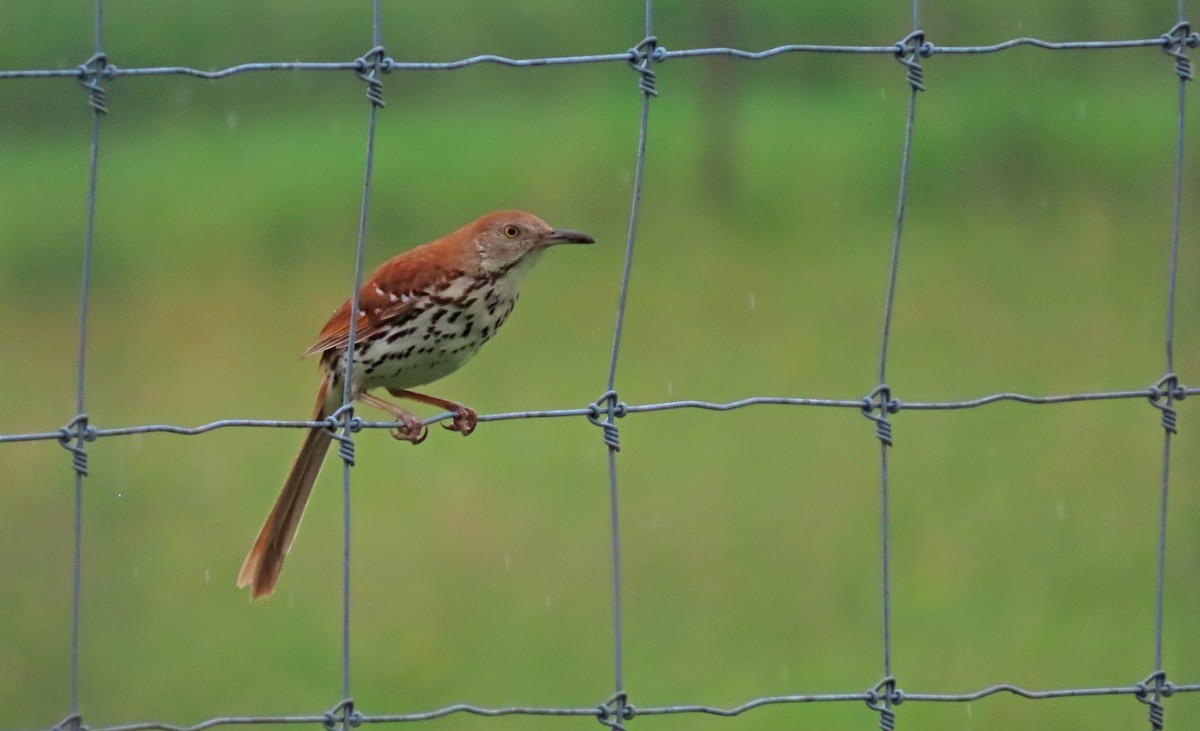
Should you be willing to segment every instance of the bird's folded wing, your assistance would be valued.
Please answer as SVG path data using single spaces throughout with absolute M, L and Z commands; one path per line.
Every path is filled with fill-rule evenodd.
M 422 301 L 450 284 L 461 273 L 426 263 L 419 267 L 407 266 L 402 256 L 381 265 L 362 286 L 359 295 L 359 310 L 355 332 L 355 343 L 362 342 L 386 327 L 400 323 L 423 310 Z M 345 301 L 335 312 L 323 328 L 316 342 L 303 353 L 304 357 L 336 348 L 345 347 L 349 339 L 351 301 Z

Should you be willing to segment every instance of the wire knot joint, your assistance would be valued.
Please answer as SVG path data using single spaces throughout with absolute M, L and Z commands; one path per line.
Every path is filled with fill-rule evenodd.
M 1137 700 L 1148 706 L 1148 718 L 1154 731 L 1161 731 L 1164 727 L 1165 714 L 1161 699 L 1171 696 L 1174 689 L 1171 683 L 1167 681 L 1165 671 L 1160 669 L 1150 675 L 1136 686 L 1137 690 L 1135 696 Z
M 624 722 L 633 719 L 636 714 L 636 707 L 628 702 L 628 694 L 624 691 L 618 691 L 604 703 L 597 707 L 597 721 L 609 728 L 624 731 Z
M 895 731 L 895 714 L 891 707 L 900 705 L 904 699 L 904 693 L 896 687 L 896 679 L 892 676 L 887 676 L 882 679 L 872 688 L 866 691 L 865 698 L 866 705 L 872 710 L 881 714 L 879 723 L 881 731 Z
M 58 430 L 58 440 L 60 445 L 72 453 L 72 466 L 76 473 L 85 478 L 88 474 L 88 454 L 83 445 L 96 439 L 97 431 L 95 427 L 90 425 L 86 414 L 82 413 L 72 418 L 67 424 Z
M 656 77 L 653 67 L 654 62 L 661 62 L 665 57 L 666 50 L 658 45 L 658 38 L 651 34 L 629 50 L 629 62 L 632 68 L 640 74 L 639 88 L 648 96 L 657 96 Z
M 386 52 L 383 46 L 376 46 L 361 57 L 355 60 L 355 70 L 360 79 L 366 82 L 368 87 L 366 96 L 373 106 L 378 108 L 386 106 L 383 100 L 383 84 L 379 76 L 381 72 L 390 71 L 393 65 L 392 60 L 386 56 Z
M 1179 384 L 1177 375 L 1173 373 L 1168 373 L 1149 389 L 1149 394 L 1148 398 L 1151 404 L 1162 412 L 1161 421 L 1163 428 L 1172 434 L 1177 434 L 1177 413 L 1174 407 L 1174 402 L 1183 400 L 1187 394 L 1187 389 Z
M 363 427 L 363 420 L 359 417 L 355 416 L 352 404 L 346 404 L 324 419 L 325 428 L 330 432 L 332 438 L 339 442 L 338 453 L 340 458 L 351 467 L 355 466 L 355 443 L 350 434 L 359 432 Z
M 893 446 L 891 424 L 887 417 L 900 411 L 901 407 L 899 400 L 893 398 L 889 387 L 885 384 L 879 384 L 867 396 L 863 397 L 861 409 L 865 416 L 876 423 L 876 436 L 882 443 L 889 447 Z
M 89 90 L 89 104 L 94 111 L 99 114 L 108 114 L 105 89 L 99 83 L 101 78 L 111 78 L 115 73 L 116 67 L 108 65 L 106 54 L 101 52 L 95 54 L 78 67 L 77 75 L 81 84 Z
M 1183 81 L 1189 81 L 1193 79 L 1191 60 L 1186 54 L 1185 48 L 1197 48 L 1200 44 L 1200 32 L 1192 32 L 1190 26 L 1186 21 L 1177 24 L 1169 31 L 1162 36 L 1163 48 L 1164 52 L 1175 59 L 1175 72 Z
M 587 418 L 590 423 L 603 429 L 603 438 L 606 445 L 613 451 L 620 451 L 619 430 L 614 420 L 623 417 L 627 414 L 627 404 L 619 401 L 617 391 L 610 389 L 603 394 L 599 399 L 588 406 Z
M 88 727 L 82 724 L 82 719 L 79 713 L 75 713 L 65 717 L 51 728 L 51 731 L 88 731 Z
M 363 714 L 355 709 L 353 700 L 348 698 L 341 701 L 330 710 L 325 712 L 322 723 L 325 731 L 345 731 L 349 729 L 359 727 L 363 722 Z
M 923 69 L 920 63 L 920 58 L 928 58 L 934 53 L 934 45 L 926 41 L 923 30 L 915 30 L 895 44 L 895 55 L 898 61 L 908 69 L 907 80 L 915 91 L 925 91 L 923 80 Z

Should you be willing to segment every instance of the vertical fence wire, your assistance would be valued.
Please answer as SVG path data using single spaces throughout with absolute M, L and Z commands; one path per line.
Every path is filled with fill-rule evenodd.
M 364 261 L 378 109 L 383 106 L 381 94 L 382 83 L 379 78 L 384 55 L 381 44 L 381 13 L 380 0 L 374 0 L 372 7 L 372 49 L 361 61 L 363 68 L 358 72 L 368 85 L 367 97 L 369 101 L 365 162 L 355 257 L 353 289 L 350 300 L 348 339 L 344 367 L 341 449 L 340 453 L 343 460 L 343 519 L 342 606 L 341 643 L 342 651 L 342 698 L 350 699 L 351 535 L 351 470 L 355 463 L 352 434 L 359 426 L 353 414 L 352 372 Z
M 602 719 L 611 721 L 614 728 L 622 728 L 631 707 L 626 704 L 623 664 L 623 632 L 621 586 L 620 521 L 616 456 L 619 449 L 615 420 L 621 413 L 615 385 L 619 351 L 627 304 L 643 179 L 650 100 L 655 94 L 652 65 L 656 42 L 653 37 L 653 0 L 645 0 L 644 9 L 645 40 L 630 52 L 630 62 L 643 78 L 639 87 L 642 92 L 639 131 L 626 243 L 614 325 L 606 392 L 601 401 L 606 403 L 604 427 L 608 452 L 609 495 L 610 501 L 610 549 L 611 563 L 614 695 L 605 711 L 613 715 Z
M 897 48 L 898 59 L 909 68 L 909 94 L 899 176 L 897 208 L 893 233 L 884 306 L 877 384 L 872 396 L 867 398 L 864 407 L 870 409 L 873 396 L 878 395 L 877 436 L 880 442 L 880 532 L 882 648 L 883 678 L 875 690 L 884 692 L 872 705 L 880 714 L 880 727 L 886 731 L 892 731 L 895 721 L 892 709 L 895 686 L 892 668 L 891 616 L 889 456 L 892 440 L 888 414 L 894 410 L 890 389 L 887 385 L 886 371 L 906 203 L 917 95 L 922 88 L 919 75 L 914 76 L 920 69 L 920 55 L 923 38 L 919 30 L 919 0 L 912 0 L 912 32 Z
M 1185 19 L 1185 0 L 1178 0 L 1177 26 L 1166 36 L 1164 50 L 1176 60 L 1177 90 L 1176 140 L 1172 219 L 1165 307 L 1165 371 L 1160 383 L 1164 388 L 1162 411 L 1163 439 L 1156 555 L 1156 573 L 1154 619 L 1154 654 L 1153 671 L 1147 682 L 1149 692 L 1138 696 L 1148 704 L 1151 727 L 1156 731 L 1163 728 L 1164 712 L 1161 700 L 1166 691 L 1166 673 L 1163 660 L 1164 596 L 1170 464 L 1172 437 L 1176 429 L 1174 401 L 1181 397 L 1174 369 L 1174 341 L 1176 296 L 1181 218 L 1185 129 L 1186 84 L 1191 78 L 1191 67 L 1185 51 L 1193 38 Z
M 94 54 L 81 70 L 81 80 L 90 91 L 90 104 L 92 115 L 85 222 L 85 236 L 82 269 L 76 369 L 76 415 L 72 421 L 75 431 L 73 448 L 75 476 L 74 489 L 74 533 L 72 586 L 70 660 L 70 715 L 76 717 L 79 712 L 78 697 L 79 640 L 82 565 L 83 479 L 87 474 L 86 443 L 88 435 L 88 425 L 85 407 L 85 382 L 89 302 L 94 233 L 101 115 L 107 112 L 103 90 L 100 84 L 104 66 L 103 45 L 103 0 L 96 0 L 94 12 Z
M 1172 374 L 1174 370 L 1174 318 L 1182 192 L 1182 169 L 1184 149 L 1186 78 L 1178 79 L 1178 103 L 1177 132 L 1171 240 L 1169 254 L 1165 323 L 1165 374 Z M 1157 576 L 1155 618 L 1155 646 L 1154 665 L 1156 670 L 1162 669 L 1162 612 L 1164 573 L 1165 541 L 1171 438 L 1172 430 L 1165 427 L 1162 457 L 1161 492 L 1157 555 Z M 1169 408 L 1174 401 L 1174 389 L 1169 383 L 1165 398 Z

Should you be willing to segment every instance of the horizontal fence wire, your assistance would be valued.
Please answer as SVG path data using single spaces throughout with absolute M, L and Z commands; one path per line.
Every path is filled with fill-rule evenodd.
M 486 707 L 467 704 L 453 704 L 428 711 L 399 714 L 365 714 L 353 712 L 353 725 L 427 721 L 458 715 L 486 717 L 522 716 L 559 717 L 594 717 L 605 713 L 597 707 L 546 707 L 530 706 Z M 967 703 L 1002 694 L 1035 700 L 1127 695 L 1144 698 L 1149 692 L 1149 683 L 1140 683 L 1132 686 L 1101 687 L 1048 690 L 1030 690 L 1006 684 L 992 686 L 968 693 L 952 694 L 902 693 L 903 702 L 938 702 Z M 656 716 L 686 714 L 703 714 L 721 717 L 735 717 L 755 709 L 771 705 L 852 702 L 871 702 L 875 696 L 871 691 L 862 692 L 803 695 L 784 695 L 760 697 L 737 706 L 725 707 L 702 705 L 670 705 L 634 708 L 634 716 Z M 340 703 L 330 711 L 322 714 L 295 715 L 227 716 L 209 718 L 193 725 L 146 722 L 104 726 L 89 726 L 90 731 L 198 731 L 223 726 L 274 724 L 322 725 L 330 729 L 338 728 L 336 721 L 346 707 Z M 1200 692 L 1200 684 L 1170 686 L 1170 693 Z
M 399 61 L 389 57 L 383 59 L 379 69 L 383 72 L 404 71 L 449 71 L 485 64 L 522 68 L 562 65 L 639 61 L 637 51 L 615 53 L 520 59 L 486 54 L 450 61 Z M 244 63 L 221 69 L 205 70 L 183 66 L 123 68 L 109 63 L 104 70 L 102 78 L 173 75 L 183 75 L 212 80 L 222 79 L 239 74 L 278 71 L 359 71 L 364 67 L 359 59 L 352 61 L 330 62 L 266 62 Z M 890 55 L 897 53 L 897 44 L 870 46 L 789 44 L 758 51 L 721 47 L 670 50 L 661 46 L 654 51 L 654 62 L 685 58 L 725 56 L 749 60 L 760 60 L 793 53 L 862 54 Z M 1101 50 L 1168 46 L 1163 36 L 1140 39 L 1103 41 L 1053 42 L 1032 38 L 1019 38 L 986 46 L 938 46 L 931 43 L 921 52 L 930 56 L 940 54 L 982 54 L 998 52 L 1024 46 L 1049 50 Z M 68 78 L 81 76 L 80 69 L 60 69 L 0 70 L 0 78 Z
M 1166 397 L 1162 387 L 1150 387 L 1144 389 L 1041 396 L 1013 393 L 997 393 L 969 400 L 908 402 L 892 398 L 892 413 L 903 411 L 941 411 L 973 409 L 1003 402 L 1037 405 L 1050 405 L 1096 401 L 1143 399 L 1155 403 Z M 774 396 L 759 396 L 724 402 L 713 402 L 701 400 L 680 400 L 639 404 L 616 403 L 616 416 L 621 417 L 631 414 L 689 409 L 724 412 L 751 407 L 776 406 L 819 407 L 864 410 L 870 401 L 866 397 L 855 399 L 832 399 Z M 86 433 L 87 442 L 106 437 L 159 433 L 192 436 L 227 428 L 308 428 L 340 425 L 337 420 L 314 421 L 270 419 L 223 419 L 195 426 L 152 424 L 105 428 L 88 425 Z M 503 412 L 478 415 L 478 422 L 497 422 L 528 419 L 599 416 L 605 413 L 606 404 L 593 402 L 585 407 Z M 75 433 L 74 426 L 65 426 L 55 431 L 0 434 L 0 443 L 71 439 Z M 353 432 L 368 429 L 396 429 L 406 425 L 395 421 L 371 421 L 356 417 L 351 422 Z M 1173 391 L 1175 400 L 1200 394 L 1200 387 L 1177 386 Z M 452 419 L 453 412 L 443 412 L 419 420 L 422 425 L 428 426 Z
M 393 60 L 381 45 L 380 0 L 373 0 L 371 49 L 358 59 L 329 62 L 251 62 L 211 71 L 181 66 L 125 68 L 110 62 L 103 49 L 103 0 L 95 0 L 94 53 L 76 68 L 0 70 L 0 80 L 75 78 L 87 88 L 93 114 L 85 229 L 76 376 L 77 412 L 63 427 L 40 432 L 0 434 L 0 443 L 58 441 L 71 453 L 75 476 L 75 506 L 69 712 L 54 730 L 77 731 L 85 728 L 78 704 L 79 626 L 83 478 L 87 476 L 87 444 L 101 438 L 153 433 L 197 435 L 228 428 L 328 428 L 339 442 L 343 464 L 344 542 L 342 596 L 342 699 L 324 714 L 219 716 L 188 726 L 154 722 L 85 727 L 95 731 L 199 731 L 220 726 L 264 724 L 320 724 L 330 731 L 372 723 L 425 721 L 458 714 L 481 716 L 589 716 L 616 730 L 636 716 L 699 714 L 732 717 L 769 705 L 860 701 L 877 714 L 881 729 L 892 731 L 897 723 L 895 708 L 904 702 L 971 702 L 1002 693 L 1032 700 L 1127 695 L 1147 705 L 1150 725 L 1157 731 L 1164 727 L 1164 699 L 1174 694 L 1200 692 L 1200 683 L 1180 684 L 1168 680 L 1162 665 L 1164 563 L 1171 438 L 1177 428 L 1176 403 L 1200 393 L 1200 387 L 1187 387 L 1173 371 L 1174 327 L 1182 198 L 1185 88 L 1193 73 L 1187 51 L 1200 45 L 1200 36 L 1186 23 L 1183 0 L 1179 1 L 1177 24 L 1162 35 L 1137 39 L 1056 42 L 1023 37 L 988 45 L 942 47 L 928 40 L 920 27 L 919 0 L 913 2 L 911 31 L 896 43 L 863 46 L 789 44 L 758 51 L 724 47 L 669 49 L 654 35 L 652 0 L 645 0 L 645 37 L 625 52 L 522 59 L 483 54 L 452 61 Z M 353 299 L 358 293 L 366 242 L 375 122 L 383 101 L 383 78 L 390 73 L 410 71 L 450 71 L 485 64 L 522 68 L 597 63 L 628 63 L 637 74 L 641 113 L 630 216 L 605 393 L 585 407 L 480 414 L 481 423 L 574 416 L 601 427 L 608 448 L 615 690 L 604 702 L 592 707 L 490 707 L 458 703 L 427 711 L 396 714 L 364 714 L 356 709 L 350 695 L 350 474 L 354 462 L 353 435 L 365 429 L 396 429 L 404 423 L 364 420 L 353 413 L 347 384 L 343 408 L 325 420 L 224 419 L 193 427 L 159 424 L 99 428 L 86 414 L 84 394 L 88 312 L 101 117 L 109 112 L 103 83 L 117 78 L 174 75 L 216 80 L 242 74 L 287 71 L 353 71 L 367 86 L 369 110 L 365 168 L 355 258 Z M 940 55 L 990 54 L 1022 47 L 1078 51 L 1160 48 L 1174 61 L 1179 86 L 1172 232 L 1169 250 L 1164 372 L 1150 387 L 1042 396 L 1003 392 L 966 400 L 906 401 L 895 397 L 885 379 L 889 338 L 900 260 L 905 199 L 918 93 L 925 90 L 922 61 Z M 845 399 L 757 396 L 726 402 L 687 400 L 629 405 L 619 399 L 616 381 L 619 348 L 632 268 L 642 181 L 646 170 L 646 139 L 651 101 L 658 95 L 655 67 L 669 60 L 721 56 L 757 61 L 795 53 L 892 55 L 905 67 L 909 96 L 876 385 L 863 397 Z M 922 693 L 902 690 L 891 672 L 887 455 L 893 443 L 890 417 L 901 412 L 975 409 L 1004 402 L 1045 405 L 1144 398 L 1159 411 L 1164 437 L 1156 558 L 1154 661 L 1146 679 L 1133 685 L 1032 690 L 1003 683 L 964 693 Z M 872 421 L 881 446 L 881 598 L 883 677 L 872 687 L 856 692 L 757 697 L 733 708 L 704 705 L 634 706 L 623 682 L 619 520 L 616 462 L 620 447 L 617 420 L 635 414 L 684 409 L 722 412 L 765 405 L 857 409 Z M 423 420 L 426 426 L 454 416 L 445 412 Z

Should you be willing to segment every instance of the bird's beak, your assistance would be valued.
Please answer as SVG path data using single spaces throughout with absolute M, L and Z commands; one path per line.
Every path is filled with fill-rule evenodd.
M 550 245 L 563 243 L 584 244 L 591 244 L 596 241 L 590 236 L 584 233 L 577 231 L 565 229 L 558 229 L 550 232 L 542 237 L 546 245 Z

